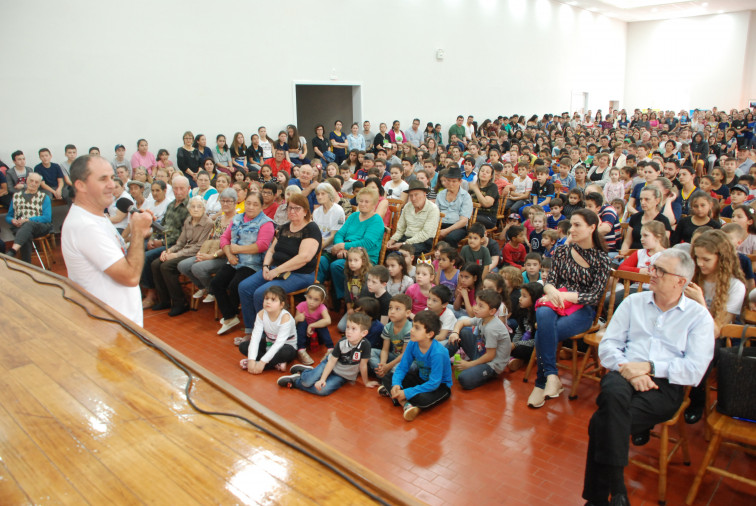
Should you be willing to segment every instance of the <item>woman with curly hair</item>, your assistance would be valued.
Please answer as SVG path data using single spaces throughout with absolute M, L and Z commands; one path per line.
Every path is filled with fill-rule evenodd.
M 700 235 L 692 242 L 691 255 L 696 264 L 693 280 L 685 289 L 684 294 L 707 308 L 714 319 L 714 336 L 712 336 L 712 344 L 723 326 L 730 323 L 740 314 L 746 292 L 744 276 L 735 249 L 725 233 L 720 230 L 710 230 Z M 685 412 L 685 421 L 690 424 L 698 422 L 702 415 L 705 403 L 705 376 L 699 385 L 692 390 L 690 395 L 691 403 Z

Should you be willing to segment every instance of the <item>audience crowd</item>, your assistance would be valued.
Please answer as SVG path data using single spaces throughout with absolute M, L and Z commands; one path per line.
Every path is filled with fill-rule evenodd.
M 181 273 L 193 282 L 195 303 L 217 303 L 221 315 L 219 335 L 242 325 L 245 332 L 234 340 L 245 357 L 240 366 L 256 375 L 269 368 L 288 373 L 277 379 L 278 384 L 325 396 L 361 375 L 363 383 L 402 407 L 407 421 L 449 397 L 454 380 L 464 389 L 475 388 L 525 364 L 537 350 L 537 379 L 527 405 L 537 409 L 563 391 L 556 367 L 561 342 L 590 328 L 613 268 L 659 276 L 653 262 L 668 248 L 684 250 L 695 260 L 695 274 L 683 293 L 713 317 L 715 337 L 724 324 L 738 321 L 743 309 L 756 302 L 751 258 L 756 252 L 756 148 L 754 111 L 711 109 L 679 112 L 644 110 L 534 116 L 501 116 L 478 123 L 473 116 L 458 116 L 450 128 L 414 119 L 409 126 L 381 123 L 375 132 L 370 122 L 316 126 L 310 140 L 292 124 L 271 138 L 264 126 L 247 138 L 242 132 L 216 136 L 214 145 L 202 134 L 184 132 L 182 145 L 173 153 L 160 148 L 154 156 L 146 139 L 139 139 L 131 156 L 124 145 L 116 145 L 112 158 L 94 146 L 88 153 L 110 158 L 116 185 L 115 197 L 152 213 L 163 228 L 145 240 L 146 258 L 142 280 L 144 309 L 170 309 L 169 316 L 178 317 L 192 306 L 179 283 Z M 67 205 L 72 197 L 68 169 L 79 151 L 69 144 L 57 162 L 46 147 L 38 151 L 40 162 L 31 168 L 24 152 L 14 151 L 9 164 L 0 163 L 0 198 L 16 241 L 7 251 L 29 262 L 32 239 L 52 232 L 51 205 Z M 105 211 L 118 231 L 129 241 L 129 216 L 114 205 Z M 694 390 L 685 420 L 693 424 L 701 417 L 703 392 Z M 307 349 L 320 340 L 329 352 L 317 367 Z M 329 335 L 332 321 L 344 337 Z

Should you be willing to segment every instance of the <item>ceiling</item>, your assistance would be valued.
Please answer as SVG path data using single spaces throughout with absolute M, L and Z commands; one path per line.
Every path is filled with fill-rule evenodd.
M 556 0 L 561 3 L 566 4 L 628 22 L 657 20 L 684 17 L 715 14 L 748 10 L 756 10 L 756 0 L 609 0 Z

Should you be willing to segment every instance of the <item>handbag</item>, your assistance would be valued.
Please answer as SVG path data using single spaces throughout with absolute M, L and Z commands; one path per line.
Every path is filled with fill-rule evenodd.
M 718 371 L 718 378 L 717 411 L 727 416 L 756 421 L 756 347 L 745 347 L 746 342 L 756 338 L 746 338 L 747 329 L 751 326 L 745 324 L 738 348 L 736 347 L 721 348 L 719 352 Z
M 558 308 L 551 302 L 542 297 L 543 298 L 538 299 L 535 305 L 536 309 L 540 307 L 545 306 L 550 308 L 556 312 L 560 316 L 566 316 L 572 314 L 580 309 L 585 306 L 582 304 L 573 303 L 568 301 L 564 301 L 562 308 Z M 563 292 L 567 292 L 566 286 L 557 290 Z
M 201 246 L 199 253 L 208 254 L 212 254 L 221 248 L 219 247 L 220 239 L 207 239 Z

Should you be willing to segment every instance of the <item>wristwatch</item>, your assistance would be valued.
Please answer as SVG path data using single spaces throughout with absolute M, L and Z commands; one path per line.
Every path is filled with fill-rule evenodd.
M 263 268 L 267 268 L 269 269 L 272 267 L 269 265 L 263 265 Z
M 650 366 L 649 376 L 652 377 L 656 376 L 655 375 L 655 366 L 653 361 L 648 361 L 648 362 Z

